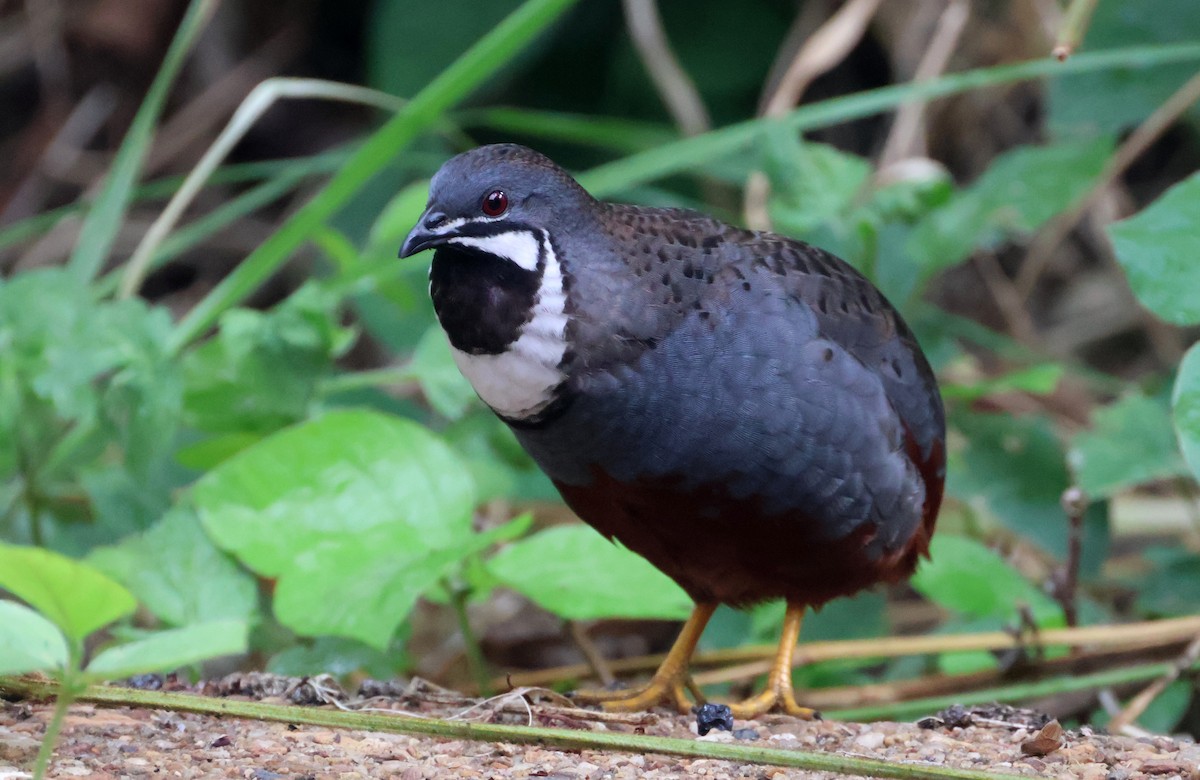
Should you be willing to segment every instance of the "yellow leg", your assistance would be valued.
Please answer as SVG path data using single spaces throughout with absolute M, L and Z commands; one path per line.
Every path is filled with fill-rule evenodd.
M 733 717 L 741 719 L 752 719 L 771 711 L 780 711 L 805 720 L 819 719 L 819 713 L 813 709 L 800 706 L 795 699 L 791 675 L 794 650 L 800 634 L 805 609 L 805 605 L 788 602 L 779 645 L 770 673 L 765 690 L 756 696 L 731 706 Z
M 579 691 L 572 694 L 573 699 L 586 704 L 600 704 L 608 711 L 630 712 L 647 710 L 660 704 L 669 704 L 685 714 L 691 710 L 691 704 L 684 691 L 690 684 L 688 669 L 691 657 L 703 631 L 716 608 L 716 603 L 699 603 L 695 607 L 666 657 L 648 684 L 640 689 L 612 691 Z

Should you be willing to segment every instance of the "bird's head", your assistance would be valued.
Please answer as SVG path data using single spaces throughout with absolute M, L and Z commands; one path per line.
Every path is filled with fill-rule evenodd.
M 432 179 L 427 207 L 401 248 L 400 257 L 407 257 L 423 250 L 450 245 L 480 251 L 508 261 L 527 271 L 536 270 L 540 237 L 551 232 L 551 227 L 570 230 L 594 202 L 590 195 L 564 171 L 546 157 L 525 147 L 513 144 L 498 144 L 478 148 L 459 155 L 446 162 Z

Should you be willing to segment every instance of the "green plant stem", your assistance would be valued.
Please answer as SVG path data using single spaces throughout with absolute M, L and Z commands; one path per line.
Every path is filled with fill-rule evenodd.
M 650 753 L 785 767 L 814 771 L 905 780 L 1017 780 L 1017 775 L 930 765 L 900 763 L 823 752 L 767 748 L 745 745 L 609 732 L 528 727 L 379 714 L 208 698 L 195 695 L 129 689 L 91 687 L 77 698 L 108 706 L 133 706 L 333 728 L 356 729 L 439 738 L 540 745 L 569 750 L 609 750 L 642 754 Z M 57 686 L 53 683 L 24 678 L 0 677 L 0 689 L 26 696 L 44 698 L 56 694 Z
M 1173 670 L 1172 662 L 1161 662 L 1103 671 L 1094 673 L 957 693 L 949 695 L 825 712 L 827 717 L 842 720 L 908 719 L 933 713 L 955 704 L 972 705 L 996 701 L 1013 702 L 1132 683 L 1158 678 Z M 1200 669 L 1200 664 L 1191 666 L 1192 670 Z
M 467 603 L 471 590 L 461 582 L 444 581 L 463 638 L 465 653 L 471 673 L 482 696 L 487 697 L 492 695 L 488 666 L 480 643 L 470 624 Z
M 52 716 L 48 724 L 36 757 L 33 770 L 33 780 L 40 780 L 45 777 L 47 771 L 63 725 L 69 709 L 74 700 L 69 687 L 65 686 L 59 690 Z
M 96 276 L 111 250 L 132 195 L 135 182 L 153 137 L 154 128 L 164 105 L 170 87 L 181 68 L 193 43 L 215 9 L 216 0 L 192 0 L 169 47 L 162 63 L 114 159 L 106 180 L 93 208 L 89 210 L 68 266 L 82 278 L 90 280 Z
M 341 393 L 377 387 L 397 385 L 416 382 L 410 362 L 400 366 L 390 367 L 338 374 L 323 380 L 320 384 L 320 394 L 325 397 Z
M 323 189 L 281 226 L 275 233 L 253 252 L 179 323 L 171 338 L 171 348 L 177 352 L 212 326 L 223 311 L 235 305 L 273 274 L 319 225 L 331 217 L 387 163 L 425 130 L 435 124 L 443 112 L 465 97 L 577 0 L 527 0 L 423 89 L 400 111 L 365 141 Z
M 795 132 L 814 129 L 874 115 L 910 101 L 927 101 L 981 88 L 1045 77 L 1107 70 L 1125 67 L 1147 67 L 1175 62 L 1200 60 L 1200 44 L 1190 43 L 1167 46 L 1132 47 L 1085 53 L 1064 63 L 1043 59 L 949 74 L 932 80 L 888 86 L 804 106 L 779 119 L 755 119 L 735 124 L 701 135 L 677 141 L 594 168 L 580 177 L 580 182 L 598 197 L 607 197 L 639 184 L 695 169 L 719 158 L 748 153 L 754 142 L 776 122 Z

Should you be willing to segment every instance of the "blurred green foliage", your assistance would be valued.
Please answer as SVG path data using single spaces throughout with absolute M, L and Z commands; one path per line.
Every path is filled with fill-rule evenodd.
M 472 93 L 468 110 L 401 113 L 368 142 L 389 155 L 338 154 L 340 183 L 281 227 L 249 272 L 214 290 L 180 326 L 163 308 L 111 296 L 111 281 L 90 282 L 65 270 L 38 270 L 0 280 L 0 538 L 24 547 L 1 547 L 0 584 L 43 614 L 0 600 L 0 672 L 81 666 L 70 645 L 117 620 L 129 623 L 136 599 L 156 624 L 180 630 L 222 622 L 235 637 L 254 624 L 253 641 L 275 670 L 392 673 L 406 669 L 410 614 L 418 600 L 484 599 L 498 585 L 514 589 L 564 618 L 682 616 L 689 604 L 677 587 L 639 558 L 582 527 L 531 530 L 528 515 L 479 530 L 477 509 L 488 501 L 553 501 L 554 490 L 456 372 L 427 300 L 424 266 L 395 260 L 395 250 L 423 207 L 427 175 L 464 143 L 508 139 L 530 141 L 577 171 L 612 161 L 641 173 L 615 195 L 635 202 L 699 206 L 728 216 L 730 201 L 711 203 L 692 177 L 658 178 L 643 151 L 670 156 L 679 141 L 624 34 L 617 4 L 581 4 L 561 18 L 567 0 L 479 4 L 463 0 L 438 4 L 377 3 L 372 15 L 367 69 L 372 85 L 432 107 Z M 949 630 L 1010 626 L 1023 607 L 1039 626 L 1062 625 L 1063 612 L 1043 587 L 997 550 L 1027 546 L 1050 569 L 1066 563 L 1069 528 L 1058 498 L 1075 483 L 1095 500 L 1084 519 L 1081 611 L 1088 620 L 1189 613 L 1200 596 L 1200 556 L 1181 547 L 1150 550 L 1148 570 L 1116 581 L 1103 569 L 1110 551 L 1109 498 L 1147 483 L 1200 475 L 1200 346 L 1193 346 L 1176 375 L 1087 385 L 1099 400 L 1090 429 L 1071 433 L 1046 415 L 996 412 L 987 400 L 1008 392 L 1050 395 L 1064 377 L 1092 375 L 938 311 L 923 295 L 937 275 L 985 252 L 1022 242 L 1089 191 L 1113 156 L 1115 139 L 1155 109 L 1194 70 L 1196 56 L 1134 69 L 1163 49 L 1148 49 L 1123 64 L 1046 80 L 1051 143 L 1014 147 L 965 187 L 937 169 L 880 186 L 871 161 L 765 121 L 754 126 L 752 151 L 735 145 L 692 171 L 732 198 L 751 170 L 763 170 L 772 184 L 768 210 L 777 230 L 831 249 L 868 274 L 903 310 L 947 378 L 985 353 L 1002 357 L 1003 371 L 944 382 L 952 433 L 947 518 L 912 586 L 945 613 Z M 718 123 L 747 120 L 791 11 L 785 2 L 663 4 L 667 26 Z M 1193 176 L 1108 232 L 1133 291 L 1154 314 L 1171 323 L 1198 326 L 1200 177 Z M 1102 3 L 1090 40 L 1096 46 L 1200 42 L 1200 21 L 1193 0 L 1172 0 L 1180 22 L 1133 0 Z M 830 605 L 805 626 L 811 638 L 875 637 L 889 629 L 885 599 L 872 592 Z M 306 239 L 323 254 L 313 279 L 266 312 L 238 305 Z M 769 640 L 778 626 L 779 604 L 745 613 L 721 610 L 705 640 L 708 647 Z M 114 673 L 197 660 L 168 640 L 91 665 Z M 396 356 L 388 368 L 350 374 L 338 362 L 365 335 Z M 864 665 L 805 671 L 809 683 L 865 680 Z M 5 240 L 20 241 L 52 223 L 37 217 L 6 229 Z M 433 82 L 477 37 L 471 68 Z M 297 186 L 281 169 L 263 169 L 258 186 Z M 978 654 L 940 667 L 959 670 L 997 663 Z M 311 171 L 330 171 L 329 156 L 291 163 Z M 981 86 L 1010 78 L 997 70 L 979 76 Z M 497 24 L 518 7 L 524 26 Z M 1111 596 L 1115 589 L 1138 594 L 1132 605 Z M 734 23 L 742 30 L 735 46 L 724 33 Z M 240 647 L 237 641 L 201 646 L 210 651 Z

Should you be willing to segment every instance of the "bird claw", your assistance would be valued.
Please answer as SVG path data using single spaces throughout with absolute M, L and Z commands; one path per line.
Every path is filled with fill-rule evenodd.
M 817 710 L 799 705 L 794 696 L 789 679 L 783 685 L 773 684 L 761 693 L 741 702 L 729 706 L 735 719 L 750 720 L 771 712 L 780 712 L 804 720 L 822 720 L 821 714 Z
M 648 710 L 660 704 L 673 707 L 683 714 L 691 711 L 692 705 L 685 692 L 686 684 L 684 677 L 662 678 L 656 676 L 646 685 L 636 689 L 611 691 L 589 690 L 573 692 L 570 697 L 580 704 L 596 704 L 610 712 L 632 712 Z

